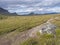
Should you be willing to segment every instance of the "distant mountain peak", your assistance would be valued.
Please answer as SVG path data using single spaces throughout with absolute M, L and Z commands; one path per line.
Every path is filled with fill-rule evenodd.
M 12 15 L 17 15 L 17 13 L 9 13 L 8 10 L 4 9 L 0 7 L 0 14 L 4 14 L 5 16 L 5 14 Z
M 0 14 L 5 14 L 10 13 L 8 11 L 0 7 Z

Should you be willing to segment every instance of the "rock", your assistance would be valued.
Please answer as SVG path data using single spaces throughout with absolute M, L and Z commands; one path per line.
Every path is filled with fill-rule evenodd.
M 45 23 L 42 25 L 41 24 L 40 31 L 38 31 L 42 34 L 46 34 L 44 33 L 51 34 L 55 34 L 56 25 L 53 24 L 49 21 L 54 20 L 52 19 L 50 20 L 49 20 Z

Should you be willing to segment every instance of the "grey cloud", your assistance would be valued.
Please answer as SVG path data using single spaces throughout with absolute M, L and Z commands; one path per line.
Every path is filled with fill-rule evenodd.
M 58 9 L 57 8 L 59 8 L 60 9 L 60 0 L 0 0 L 0 7 L 2 7 L 8 10 L 10 11 L 8 12 L 15 12 L 20 13 L 18 12 L 22 13 L 20 12 L 27 12 L 25 13 L 30 12 L 34 12 L 32 11 L 37 12 L 39 11 L 46 12 L 49 10 L 50 12 L 51 8 L 53 11 L 53 8 L 56 12 Z M 56 7 L 56 10 L 55 8 Z M 60 11 L 60 10 L 59 10 L 59 11 Z

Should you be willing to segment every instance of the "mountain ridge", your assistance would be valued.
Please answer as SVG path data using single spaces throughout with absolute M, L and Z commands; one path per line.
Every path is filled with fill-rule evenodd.
M 15 13 L 13 13 L 7 12 L 9 11 L 5 9 L 0 7 L 0 14 L 5 15 L 17 15 L 16 11 Z

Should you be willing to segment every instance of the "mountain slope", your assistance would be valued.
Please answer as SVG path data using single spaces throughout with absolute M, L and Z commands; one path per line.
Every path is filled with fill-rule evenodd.
M 0 8 L 0 14 L 8 14 L 10 13 L 6 10 L 2 8 Z
M 6 10 L 0 7 L 0 14 L 7 15 L 17 15 L 17 13 L 9 13 L 8 10 Z

